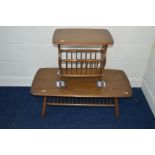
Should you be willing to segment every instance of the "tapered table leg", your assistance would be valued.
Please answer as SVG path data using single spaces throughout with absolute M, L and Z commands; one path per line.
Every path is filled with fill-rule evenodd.
M 115 115 L 118 119 L 119 115 L 119 109 L 118 98 L 116 97 L 114 98 L 115 110 Z
M 46 113 L 46 98 L 48 97 L 44 96 L 43 98 L 42 109 L 41 115 L 43 119 L 44 118 Z

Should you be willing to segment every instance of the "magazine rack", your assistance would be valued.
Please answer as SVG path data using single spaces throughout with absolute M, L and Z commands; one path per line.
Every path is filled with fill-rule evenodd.
M 60 87 L 66 86 L 65 85 L 64 77 L 90 77 L 88 78 L 94 77 L 98 77 L 97 86 L 102 87 L 104 87 L 106 84 L 103 77 L 104 75 L 104 69 L 106 62 L 106 53 L 108 45 L 109 45 L 113 44 L 113 40 L 108 30 L 102 29 L 58 29 L 54 32 L 53 39 L 53 43 L 57 45 L 58 47 L 58 75 L 57 86 Z

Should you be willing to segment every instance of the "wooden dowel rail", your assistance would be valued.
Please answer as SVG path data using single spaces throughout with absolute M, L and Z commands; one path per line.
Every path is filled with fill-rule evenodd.
M 113 107 L 116 105 L 112 104 L 96 104 L 86 103 L 88 104 L 81 103 L 75 104 L 77 103 L 56 103 L 58 102 L 54 103 L 48 102 L 47 105 L 51 105 L 62 106 L 89 106 L 102 107 Z

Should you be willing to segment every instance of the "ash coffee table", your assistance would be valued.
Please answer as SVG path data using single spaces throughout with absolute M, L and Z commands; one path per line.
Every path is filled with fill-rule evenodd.
M 60 106 L 105 106 L 114 107 L 115 116 L 119 118 L 119 104 L 118 99 L 121 98 L 126 98 L 131 96 L 132 94 L 132 90 L 128 79 L 126 75 L 123 71 L 119 70 L 105 69 L 104 73 L 104 77 L 103 77 L 106 82 L 106 87 L 97 87 L 96 84 L 97 77 L 95 78 L 86 77 L 80 78 L 67 78 L 65 87 L 58 87 L 56 86 L 56 82 L 58 77 L 57 75 L 58 69 L 56 68 L 42 68 L 37 71 L 37 72 L 32 83 L 31 91 L 32 95 L 41 96 L 43 97 L 42 109 L 41 116 L 44 117 L 46 113 L 46 109 L 47 105 Z

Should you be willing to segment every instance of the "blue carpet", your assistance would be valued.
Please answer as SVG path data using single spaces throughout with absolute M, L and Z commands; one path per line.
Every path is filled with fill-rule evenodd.
M 133 94 L 132 98 L 124 99 L 119 99 L 120 107 L 120 119 L 115 118 L 114 113 L 114 109 L 109 107 L 64 107 L 48 106 L 47 108 L 46 117 L 42 120 L 40 114 L 42 106 L 42 97 L 37 97 L 30 95 L 30 87 L 0 87 L 0 128 L 11 129 L 31 129 L 46 128 L 53 129 L 51 128 L 60 129 L 119 129 L 148 129 L 155 128 L 155 119 L 143 94 L 140 88 L 133 88 Z

